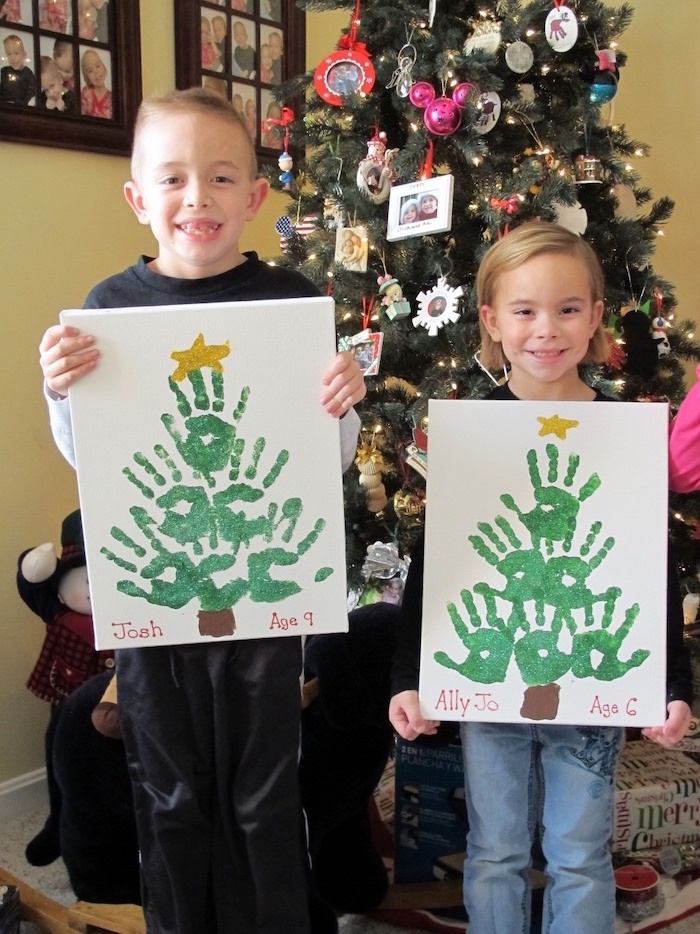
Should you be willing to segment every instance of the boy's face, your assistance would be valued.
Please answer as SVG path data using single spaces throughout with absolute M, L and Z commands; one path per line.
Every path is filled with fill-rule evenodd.
M 244 48 L 247 44 L 247 33 L 244 27 L 239 21 L 234 24 L 234 39 L 237 45 Z
M 138 178 L 125 184 L 125 196 L 141 223 L 150 226 L 159 244 L 158 259 L 151 265 L 155 271 L 174 278 L 195 279 L 218 275 L 244 262 L 238 243 L 245 224 L 256 216 L 269 188 L 265 180 L 252 178 L 250 144 L 244 129 L 216 115 L 192 112 L 187 114 L 169 114 L 154 118 L 140 130 L 137 145 Z
M 215 17 L 212 22 L 212 27 L 215 39 L 217 43 L 221 43 L 226 35 L 226 24 L 222 17 Z
M 23 44 L 20 40 L 13 40 L 9 39 L 4 41 L 4 47 L 8 62 L 13 69 L 19 70 L 25 65 L 25 52 Z
M 54 53 L 54 59 L 59 69 L 66 74 L 72 74 L 73 62 L 72 49 L 70 45 L 66 45 L 56 49 Z
M 435 213 L 437 209 L 437 199 L 432 195 L 425 195 L 421 201 L 421 212 L 429 214 Z
M 580 382 L 577 368 L 586 355 L 590 340 L 600 322 L 603 310 L 603 301 L 593 302 L 589 272 L 584 263 L 576 257 L 560 253 L 543 253 L 500 275 L 497 283 L 493 304 L 481 306 L 480 315 L 485 327 L 494 340 L 501 343 L 503 352 L 512 365 L 509 383 L 514 393 L 521 398 L 543 398 L 562 399 L 571 398 L 571 388 Z
M 282 55 L 282 44 L 281 37 L 277 32 L 272 32 L 269 36 L 268 43 L 270 47 L 270 53 L 272 58 L 276 60 Z

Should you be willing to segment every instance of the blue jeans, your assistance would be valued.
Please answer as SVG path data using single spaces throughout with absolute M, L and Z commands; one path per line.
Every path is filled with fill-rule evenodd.
M 461 724 L 467 809 L 469 825 L 464 880 L 464 897 L 472 934 L 530 934 L 530 887 L 526 873 L 532 862 L 531 849 L 538 832 L 546 861 L 547 883 L 544 894 L 542 934 L 613 934 L 615 923 L 615 888 L 609 845 L 612 827 L 615 768 L 625 733 L 620 728 L 555 725 L 468 723 Z

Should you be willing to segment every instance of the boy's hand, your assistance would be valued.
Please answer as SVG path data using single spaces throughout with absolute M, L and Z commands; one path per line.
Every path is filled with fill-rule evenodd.
M 389 709 L 389 718 L 395 730 L 403 739 L 411 741 L 415 739 L 420 735 L 431 735 L 436 734 L 440 721 L 434 720 L 425 720 L 420 711 L 418 691 L 409 690 L 398 693 L 391 698 Z
M 72 326 L 57 325 L 49 328 L 45 333 L 39 346 L 40 356 L 40 365 L 48 388 L 58 395 L 64 397 L 68 395 L 68 390 L 74 382 L 88 373 L 96 366 L 100 353 L 94 345 L 94 337 L 81 334 L 80 330 Z
M 669 702 L 667 706 L 668 716 L 662 727 L 652 727 L 643 729 L 642 733 L 644 737 L 668 748 L 672 747 L 686 735 L 691 718 L 691 711 L 689 706 L 685 701 L 677 700 Z
M 357 362 L 349 351 L 338 353 L 331 368 L 324 374 L 323 383 L 326 388 L 321 397 L 321 403 L 328 413 L 335 417 L 339 417 L 363 399 L 366 393 L 366 389 L 362 372 Z

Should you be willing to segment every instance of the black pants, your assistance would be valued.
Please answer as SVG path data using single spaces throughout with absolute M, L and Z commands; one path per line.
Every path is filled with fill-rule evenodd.
M 301 647 L 296 637 L 124 650 L 117 652 L 119 706 L 132 785 L 141 856 L 144 913 L 149 934 L 308 934 L 309 928 L 298 784 Z

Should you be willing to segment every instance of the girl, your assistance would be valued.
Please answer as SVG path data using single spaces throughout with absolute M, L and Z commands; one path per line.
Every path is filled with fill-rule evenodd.
M 697 382 L 690 390 L 683 401 L 671 426 L 669 453 L 670 483 L 672 489 L 679 492 L 687 493 L 700 490 L 700 382 Z M 695 372 L 700 379 L 700 366 Z
M 81 93 L 81 114 L 106 119 L 112 119 L 112 92 L 106 85 L 107 70 L 99 54 L 93 50 L 86 50 L 81 59 L 81 69 L 84 83 Z
M 210 20 L 206 17 L 202 15 L 201 20 L 201 60 L 203 69 L 221 71 L 221 58 L 219 50 L 212 34 L 212 28 Z
M 93 0 L 78 0 L 79 22 L 79 35 L 81 39 L 95 40 L 95 33 L 97 17 L 97 11 L 94 6 Z
M 42 0 L 39 13 L 40 19 L 40 28 L 47 29 L 55 32 L 66 33 L 69 16 L 69 0 Z
M 624 734 L 623 728 L 532 723 L 461 722 L 460 729 L 464 756 L 466 800 L 469 826 L 464 877 L 465 906 L 475 934 L 527 934 L 530 930 L 530 893 L 527 873 L 537 829 L 548 868 L 541 929 L 552 934 L 613 934 L 615 927 L 615 889 L 609 842 L 612 825 L 615 769 Z M 552 223 L 527 223 L 497 242 L 486 254 L 475 280 L 481 332 L 481 361 L 489 370 L 511 365 L 508 382 L 491 392 L 488 399 L 565 401 L 613 401 L 582 381 L 578 364 L 604 361 L 607 348 L 601 321 L 603 310 L 603 275 L 594 251 L 582 238 Z M 437 732 L 438 721 L 424 720 L 419 709 L 417 688 L 420 638 L 423 552 L 420 547 L 412 558 L 405 590 L 389 713 L 394 728 L 406 740 Z M 644 730 L 645 736 L 670 746 L 683 736 L 690 719 L 692 680 L 683 642 L 680 594 L 676 572 L 669 558 L 667 683 L 668 717 L 665 726 Z
M 406 225 L 416 223 L 419 219 L 419 205 L 417 199 L 410 199 L 402 205 L 400 216 L 400 225 Z

